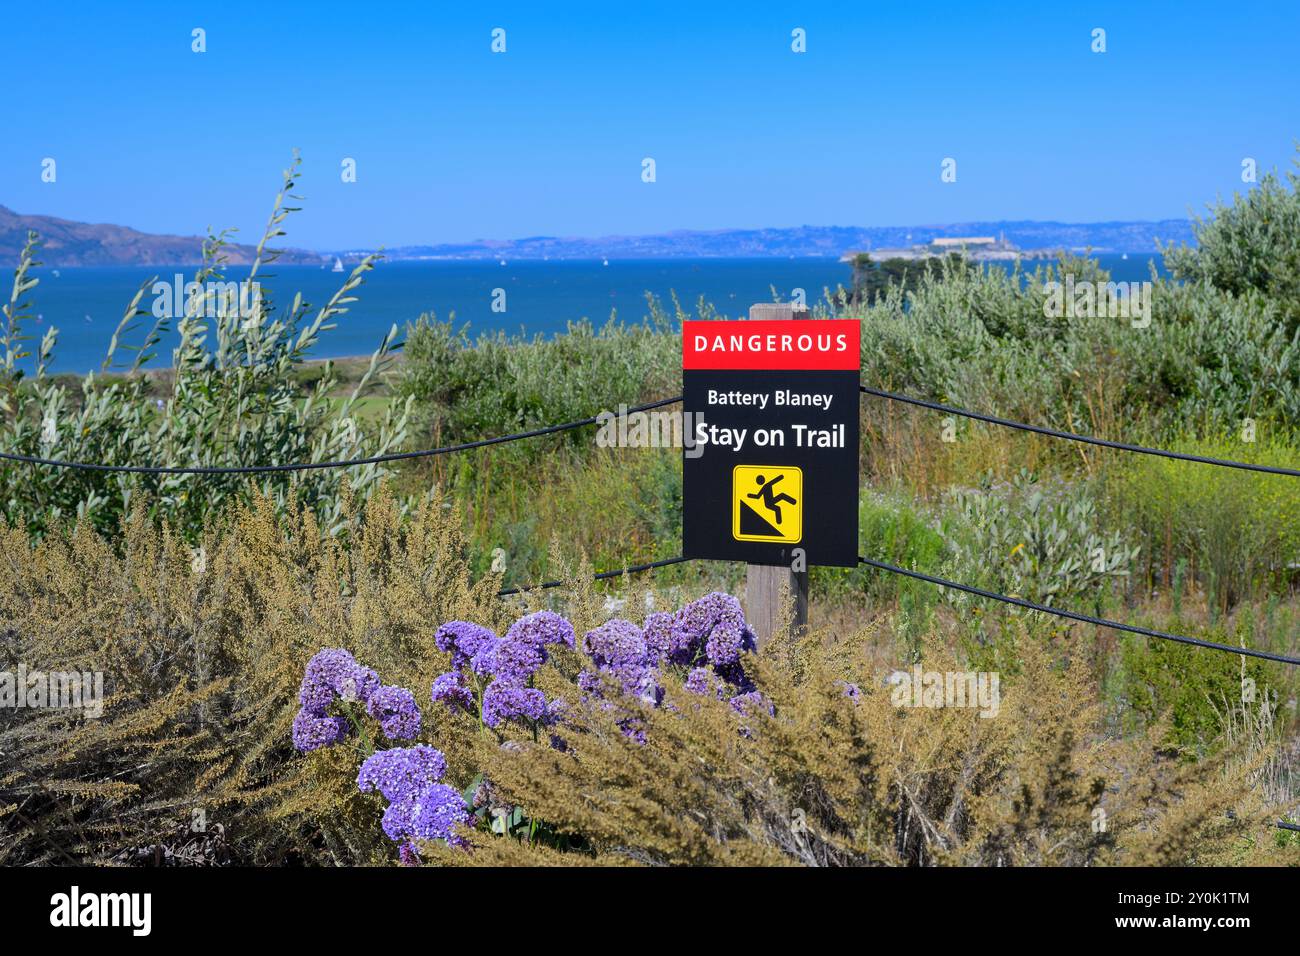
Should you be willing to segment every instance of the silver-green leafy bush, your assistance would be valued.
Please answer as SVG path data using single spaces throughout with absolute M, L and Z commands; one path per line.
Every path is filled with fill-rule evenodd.
M 1283 304 L 1292 329 L 1300 323 L 1300 175 L 1288 170 L 1284 179 L 1275 172 L 1266 173 L 1245 195 L 1235 194 L 1231 205 L 1218 200 L 1210 209 L 1212 217 L 1195 221 L 1196 247 L 1182 246 L 1166 250 L 1166 263 L 1176 277 L 1209 285 L 1237 296 L 1257 291 Z M 1294 164 L 1300 169 L 1300 158 Z
M 17 267 L 0 337 L 0 450 L 9 454 L 96 464 L 217 467 L 319 462 L 381 455 L 399 448 L 407 437 L 410 403 L 389 403 L 379 424 L 363 428 L 355 413 L 357 400 L 385 372 L 396 346 L 397 326 L 392 327 L 372 354 L 368 369 L 348 397 L 327 398 L 337 379 L 332 363 L 306 396 L 294 375 L 321 338 L 346 313 L 376 256 L 363 258 L 326 304 L 316 309 L 298 294 L 278 312 L 269 291 L 236 304 L 236 283 L 227 282 L 227 231 L 205 240 L 202 263 L 175 327 L 180 336 L 167 393 L 156 395 L 143 371 L 172 320 L 155 318 L 138 346 L 122 345 L 149 313 L 139 306 L 153 278 L 136 292 L 109 344 L 101 374 L 86 374 L 77 393 L 47 372 L 58 334 L 51 327 L 37 346 L 34 376 L 26 377 L 19 363 L 30 356 L 21 327 L 30 314 L 39 237 L 31 233 Z M 104 530 L 115 528 L 134 497 L 145 494 L 155 516 L 192 535 L 206 518 L 255 486 L 282 504 L 292 483 L 329 531 L 338 531 L 342 484 L 363 495 L 388 470 L 378 464 L 259 474 L 146 474 L 118 473 L 0 461 L 0 515 L 40 536 L 61 519 L 85 518 Z M 294 207 L 298 159 L 287 171 L 245 282 L 259 284 L 280 252 L 269 247 Z M 114 375 L 116 356 L 125 350 L 135 356 Z
M 1083 598 L 1097 599 L 1105 584 L 1127 577 L 1140 550 L 1125 533 L 1104 527 L 1094 502 L 1085 487 L 1045 486 L 1023 469 L 1008 486 L 996 487 L 990 481 L 975 489 L 954 489 L 949 496 L 955 513 L 947 518 L 947 536 L 955 555 L 953 563 L 962 570 L 964 582 L 981 581 L 985 586 L 1038 603 L 1072 608 Z M 951 598 L 962 605 L 973 599 L 954 593 Z

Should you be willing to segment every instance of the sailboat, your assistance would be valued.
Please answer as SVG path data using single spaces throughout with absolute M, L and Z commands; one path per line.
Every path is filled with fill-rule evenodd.
M 340 273 L 344 271 L 344 268 L 340 258 L 336 257 L 334 264 L 331 271 L 336 273 Z

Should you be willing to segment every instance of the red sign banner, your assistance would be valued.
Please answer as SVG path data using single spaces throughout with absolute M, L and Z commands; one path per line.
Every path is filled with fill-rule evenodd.
M 856 320 L 806 320 L 683 321 L 683 370 L 855 370 L 860 368 L 860 322 Z

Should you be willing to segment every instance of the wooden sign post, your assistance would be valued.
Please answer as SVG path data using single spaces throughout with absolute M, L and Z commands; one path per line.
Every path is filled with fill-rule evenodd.
M 760 647 L 770 638 L 782 624 L 779 618 L 782 602 L 787 599 L 793 603 L 790 631 L 791 637 L 798 636 L 808 625 L 809 573 L 806 564 L 801 571 L 793 571 L 789 565 L 769 565 L 747 564 L 745 612 L 747 621 L 754 632 Z M 762 303 L 751 305 L 749 312 L 749 320 L 779 320 L 808 319 L 807 308 L 790 303 Z

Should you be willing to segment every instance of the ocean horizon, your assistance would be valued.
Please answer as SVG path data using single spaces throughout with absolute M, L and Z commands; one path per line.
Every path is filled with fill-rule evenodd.
M 705 259 L 468 261 L 462 260 L 408 260 L 379 263 L 355 293 L 358 298 L 309 355 L 313 360 L 371 354 L 394 323 L 403 339 L 406 325 L 426 313 L 467 326 L 470 337 L 499 332 L 551 336 L 584 319 L 599 327 L 613 317 L 625 322 L 638 322 L 649 315 L 646 292 L 656 295 L 670 311 L 674 292 L 684 309 L 693 312 L 702 298 L 726 318 L 744 317 L 752 303 L 773 301 L 773 291 L 787 301 L 801 289 L 810 305 L 851 282 L 852 266 L 835 258 Z M 32 353 L 51 325 L 59 332 L 49 372 L 82 374 L 100 369 L 112 335 L 140 284 L 155 277 L 174 289 L 193 278 L 194 267 L 106 266 L 36 269 L 39 285 L 29 293 L 33 320 L 24 327 Z M 297 291 L 314 307 L 322 307 L 349 275 L 316 266 L 273 266 L 260 278 L 262 295 L 269 295 L 278 313 L 285 311 Z M 1116 282 L 1149 279 L 1149 261 L 1161 262 L 1157 253 L 1095 256 Z M 115 364 L 130 363 L 134 355 L 122 347 L 140 344 L 152 323 L 156 296 L 147 289 L 140 306 L 151 314 L 136 318 L 138 328 L 120 344 Z M 167 368 L 179 338 L 172 323 L 147 368 Z M 246 267 L 232 267 L 226 281 L 239 281 L 246 276 Z M 20 364 L 30 372 L 34 367 L 33 357 Z M 1006 268 L 1011 264 L 997 262 L 991 268 Z

